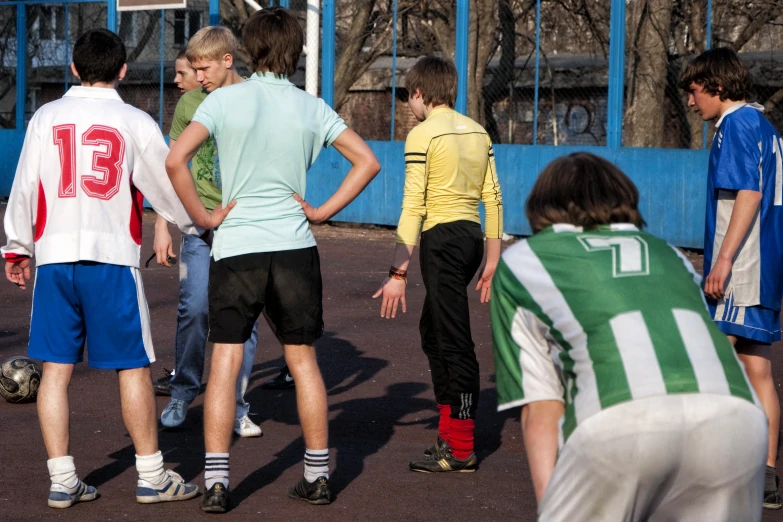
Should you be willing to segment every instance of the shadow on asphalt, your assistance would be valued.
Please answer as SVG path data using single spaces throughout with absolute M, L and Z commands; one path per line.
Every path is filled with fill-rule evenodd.
M 372 379 L 389 364 L 386 360 L 367 356 L 354 345 L 327 332 L 317 345 L 319 363 L 330 399 L 330 442 L 335 454 L 330 484 L 335 497 L 363 473 L 367 459 L 378 452 L 391 441 L 398 426 L 420 425 L 424 429 L 431 430 L 435 439 L 438 421 L 434 399 L 417 397 L 430 389 L 429 385 L 419 382 L 403 382 L 390 385 L 382 396 L 353 398 L 337 402 L 337 397 Z M 159 444 L 166 462 L 179 463 L 174 469 L 187 480 L 192 480 L 203 471 L 203 405 L 197 405 L 189 408 L 185 422 L 180 429 L 159 429 Z M 275 392 L 261 389 L 256 382 L 275 375 L 284 362 L 282 357 L 254 366 L 247 400 L 260 417 L 256 422 L 273 421 L 291 425 L 299 424 L 295 394 L 292 390 Z M 274 482 L 292 466 L 302 466 L 305 444 L 300 435 L 271 459 L 232 488 L 232 502 L 237 506 L 253 494 Z M 501 434 L 506 420 L 516 416 L 515 410 L 499 414 L 495 411 L 496 393 L 495 388 L 485 388 L 480 394 L 476 435 L 476 453 L 481 461 L 496 452 L 501 444 Z M 134 445 L 129 444 L 108 456 L 115 461 L 89 473 L 83 480 L 97 487 L 110 481 L 135 465 Z M 410 459 L 418 458 L 422 454 L 411 454 Z M 421 365 L 426 365 L 426 357 L 422 356 Z

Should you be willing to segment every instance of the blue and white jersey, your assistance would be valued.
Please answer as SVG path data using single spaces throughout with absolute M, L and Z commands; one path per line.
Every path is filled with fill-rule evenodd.
M 742 190 L 760 191 L 762 195 L 759 209 L 735 258 L 726 293 L 733 295 L 734 306 L 761 306 L 780 311 L 783 291 L 783 142 L 779 134 L 763 115 L 759 105 L 739 103 L 727 110 L 718 121 L 709 161 L 708 182 L 708 198 L 704 250 L 705 278 L 715 263 L 730 222 L 737 191 Z

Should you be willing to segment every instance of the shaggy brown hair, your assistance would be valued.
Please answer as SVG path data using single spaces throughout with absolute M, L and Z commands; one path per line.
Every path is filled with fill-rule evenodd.
M 407 73 L 406 78 L 406 87 L 409 96 L 414 95 L 417 89 L 421 89 L 424 105 L 443 105 L 454 106 L 456 97 L 458 77 L 455 65 L 449 60 L 431 56 L 426 56 L 417 61 Z
M 620 223 L 631 223 L 642 229 L 645 223 L 638 209 L 639 193 L 632 181 L 619 169 L 607 160 L 589 153 L 579 152 L 553 160 L 540 174 L 528 198 L 526 205 L 526 215 L 534 232 L 538 232 L 556 223 L 566 223 L 592 230 L 601 224 Z
M 247 21 L 243 29 L 243 41 L 250 56 L 254 70 L 258 72 L 267 70 L 278 76 L 292 76 L 295 72 L 304 44 L 304 34 L 299 23 L 289 10 L 281 7 L 276 7 L 269 9 L 265 9 L 255 12 Z
M 741 101 L 751 98 L 753 87 L 752 74 L 733 49 L 729 48 L 716 48 L 707 51 L 698 56 L 685 66 L 680 76 L 679 87 L 689 93 L 692 82 L 703 87 L 704 92 L 714 96 L 719 96 L 721 100 Z

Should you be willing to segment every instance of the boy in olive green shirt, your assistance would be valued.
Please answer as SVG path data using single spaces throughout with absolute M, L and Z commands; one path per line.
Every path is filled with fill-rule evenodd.
M 191 163 L 191 171 L 196 184 L 198 194 L 207 209 L 211 211 L 222 202 L 220 171 L 216 142 L 211 136 L 199 149 Z M 192 120 L 193 116 L 200 105 L 210 93 L 205 89 L 200 87 L 184 94 L 179 101 L 176 108 L 169 135 L 171 140 L 176 141 L 187 126 Z

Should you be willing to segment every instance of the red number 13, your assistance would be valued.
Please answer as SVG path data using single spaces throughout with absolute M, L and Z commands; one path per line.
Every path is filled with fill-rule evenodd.
M 124 139 L 119 131 L 113 128 L 93 124 L 82 136 L 82 145 L 89 145 L 98 147 L 105 146 L 103 150 L 97 150 L 93 153 L 92 172 L 103 172 L 103 177 L 85 174 L 81 176 L 81 186 L 85 193 L 90 197 L 106 200 L 110 199 L 119 192 L 122 175 L 122 164 L 124 159 L 125 145 Z M 76 144 L 74 139 L 75 125 L 69 124 L 53 127 L 54 144 L 59 148 L 61 174 L 58 193 L 59 197 L 67 198 L 76 196 Z

